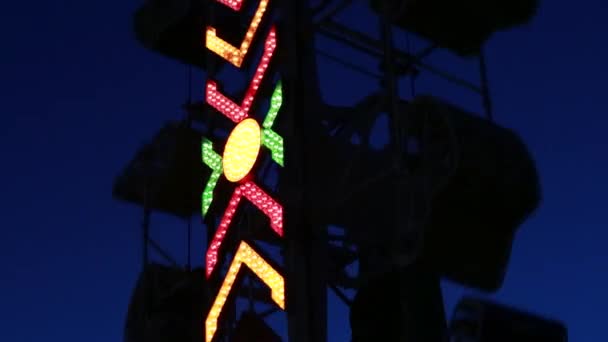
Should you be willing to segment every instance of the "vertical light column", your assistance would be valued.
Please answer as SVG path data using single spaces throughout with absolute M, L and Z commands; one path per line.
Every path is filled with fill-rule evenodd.
M 276 29 L 273 25 L 264 43 L 264 50 L 261 59 L 240 105 L 221 93 L 217 82 L 210 80 L 206 86 L 206 102 L 218 112 L 234 122 L 235 126 L 228 138 L 222 156 L 215 152 L 213 143 L 207 139 L 202 142 L 202 160 L 213 171 L 201 197 L 202 216 L 207 216 L 213 203 L 213 197 L 217 183 L 223 179 L 235 185 L 233 193 L 206 253 L 206 277 L 212 277 L 220 258 L 222 243 L 229 231 L 230 225 L 243 197 L 254 204 L 256 208 L 264 213 L 269 219 L 269 227 L 279 236 L 283 237 L 283 206 L 255 183 L 255 166 L 260 154 L 260 149 L 263 145 L 270 151 L 272 159 L 279 165 L 283 167 L 283 138 L 273 130 L 272 126 L 281 108 L 282 100 L 282 90 L 280 80 L 276 85 L 271 99 L 271 106 L 262 125 L 249 116 L 259 90 L 262 84 L 277 46 Z M 220 289 L 206 318 L 205 325 L 206 342 L 211 342 L 216 335 L 223 308 L 233 290 L 238 275 L 243 265 L 247 266 L 252 272 L 270 288 L 272 299 L 281 309 L 285 309 L 285 282 L 283 276 L 275 269 L 245 241 L 241 241 Z M 236 47 L 219 38 L 216 29 L 210 26 L 206 30 L 206 47 L 233 65 L 240 68 L 248 52 L 269 4 L 269 0 L 261 0 L 240 46 Z M 243 0 L 215 0 L 235 11 L 241 11 Z

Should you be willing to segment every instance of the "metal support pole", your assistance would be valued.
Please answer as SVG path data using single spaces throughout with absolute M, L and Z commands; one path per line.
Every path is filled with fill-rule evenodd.
M 384 64 L 384 84 L 385 96 L 389 107 L 391 144 L 393 155 L 393 168 L 401 171 L 403 163 L 403 147 L 402 126 L 398 105 L 398 92 L 397 77 L 395 72 L 393 32 L 391 21 L 392 9 L 391 2 L 384 0 L 383 14 L 380 19 L 381 39 L 383 44 Z M 393 219 L 392 230 L 389 236 L 389 244 L 391 258 L 390 263 L 391 268 L 395 267 L 399 267 L 398 263 L 401 253 L 403 238 L 403 229 L 408 229 L 401 223 L 404 221 L 401 216 L 410 214 L 399 209 L 402 203 L 402 195 L 398 186 L 393 189 L 393 198 L 392 202 L 393 214 Z M 396 287 L 395 302 L 399 303 L 399 310 L 401 318 L 406 322 L 409 314 L 408 310 L 407 295 L 402 293 L 403 285 L 403 277 L 399 277 L 395 280 L 400 284 Z M 397 329 L 399 336 L 398 341 L 410 341 L 409 331 L 406 326 L 400 325 Z
M 391 128 L 392 146 L 394 149 L 396 164 L 402 160 L 398 156 L 402 150 L 400 135 L 400 117 L 398 111 L 398 88 L 396 70 L 392 27 L 390 21 L 391 9 L 392 7 L 390 2 L 384 0 L 384 14 L 381 18 L 380 22 L 381 34 L 381 38 L 383 45 L 383 54 L 385 70 L 384 71 L 383 88 L 385 91 L 385 95 L 389 108 L 389 114 L 391 122 Z M 393 166 L 399 166 L 398 164 Z
M 146 183 L 144 191 L 143 216 L 142 223 L 142 270 L 145 271 L 147 266 L 149 262 L 149 246 L 148 244 L 149 240 L 150 218 L 151 214 L 150 203 L 150 185 Z
M 320 129 L 316 126 L 321 122 L 315 115 L 319 106 L 319 99 L 316 91 L 311 91 L 311 87 L 317 87 L 316 70 L 314 59 L 312 18 L 306 0 L 282 0 L 281 5 L 281 23 L 278 45 L 284 53 L 282 76 L 284 88 L 284 110 L 286 154 L 284 173 L 281 177 L 281 196 L 285 205 L 286 271 L 286 298 L 289 342 L 327 342 L 327 277 L 326 272 L 327 248 L 327 232 L 325 228 L 314 221 L 309 211 L 311 198 L 308 185 L 313 181 L 310 176 L 310 156 L 314 154 L 309 143 L 313 142 Z
M 142 275 L 144 284 L 148 284 L 150 277 L 147 271 L 147 267 L 149 263 L 149 247 L 148 243 L 149 239 L 150 219 L 151 214 L 150 203 L 150 182 L 146 180 L 144 191 L 143 211 L 142 228 Z M 142 309 L 146 319 L 148 318 L 148 310 L 150 306 L 150 294 L 148 290 L 148 286 L 147 285 L 143 287 L 143 307 Z
M 481 83 L 481 90 L 482 100 L 486 118 L 491 121 L 493 121 L 493 112 L 490 92 L 489 89 L 489 83 L 487 73 L 487 67 L 485 59 L 485 54 L 482 48 L 479 58 L 480 79 Z

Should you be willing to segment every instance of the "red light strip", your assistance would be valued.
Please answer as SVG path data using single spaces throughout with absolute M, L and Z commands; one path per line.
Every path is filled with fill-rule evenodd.
M 240 202 L 243 197 L 247 198 L 251 202 L 267 216 L 270 220 L 270 226 L 279 236 L 283 236 L 283 207 L 268 195 L 253 182 L 246 182 L 235 189 L 235 190 L 217 230 L 208 248 L 206 256 L 206 274 L 208 279 L 213 272 L 218 261 L 218 254 L 222 243 L 228 231 L 231 222 Z
M 244 1 L 245 0 L 215 0 L 218 2 L 234 10 L 235 11 L 239 11 Z
M 248 117 L 250 110 L 262 81 L 268 68 L 277 44 L 276 33 L 276 29 L 273 25 L 265 42 L 264 52 L 262 58 L 250 83 L 242 103 L 240 106 L 235 103 L 224 95 L 218 90 L 217 83 L 213 81 L 208 81 L 206 88 L 206 99 L 207 103 L 234 122 L 238 123 Z

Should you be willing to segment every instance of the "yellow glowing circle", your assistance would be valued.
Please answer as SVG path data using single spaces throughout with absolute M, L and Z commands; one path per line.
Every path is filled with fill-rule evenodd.
M 225 176 L 230 182 L 238 182 L 248 175 L 256 162 L 261 146 L 261 129 L 258 123 L 253 119 L 249 118 L 242 121 L 234 128 L 229 137 L 225 146 L 223 157 L 223 168 Z

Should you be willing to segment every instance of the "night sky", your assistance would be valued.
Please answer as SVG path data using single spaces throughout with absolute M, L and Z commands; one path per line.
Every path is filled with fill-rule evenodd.
M 121 340 L 128 300 L 140 267 L 140 208 L 112 200 L 111 189 L 114 178 L 141 144 L 152 137 L 165 121 L 183 118 L 179 106 L 186 97 L 186 67 L 149 52 L 136 43 L 131 30 L 131 14 L 140 1 L 33 1 L 5 2 L 0 10 L 0 96 L 1 214 L 0 341 L 101 342 Z M 608 125 L 605 81 L 608 77 L 606 39 L 608 4 L 604 0 L 569 1 L 547 0 L 532 25 L 496 35 L 488 46 L 488 61 L 496 121 L 520 133 L 535 157 L 542 177 L 544 197 L 540 210 L 518 232 L 504 288 L 490 298 L 566 321 L 572 342 L 604 341 L 608 310 L 608 223 L 606 202 L 608 165 L 606 129 Z M 320 72 L 325 99 L 334 104 L 352 104 L 376 86 L 367 79 L 321 58 Z M 186 222 L 156 214 L 152 220 L 154 237 L 163 243 L 181 262 L 185 262 Z M 478 111 L 479 106 L 474 97 L 440 83 L 421 81 L 420 90 L 432 91 Z M 349 335 L 345 317 L 331 320 L 330 341 L 346 341 Z M 450 312 L 461 295 L 473 291 L 445 282 L 446 309 Z M 430 59 L 468 76 L 473 69 L 457 63 L 443 52 Z M 195 220 L 194 258 L 201 264 L 204 244 L 200 223 Z M 344 22 L 363 28 L 357 7 L 340 17 Z M 204 75 L 195 74 L 195 98 L 202 99 Z M 344 308 L 332 298 L 331 313 L 345 313 Z M 332 44 L 333 53 L 344 56 L 349 53 Z M 326 40 L 319 40 L 319 48 L 330 48 Z

